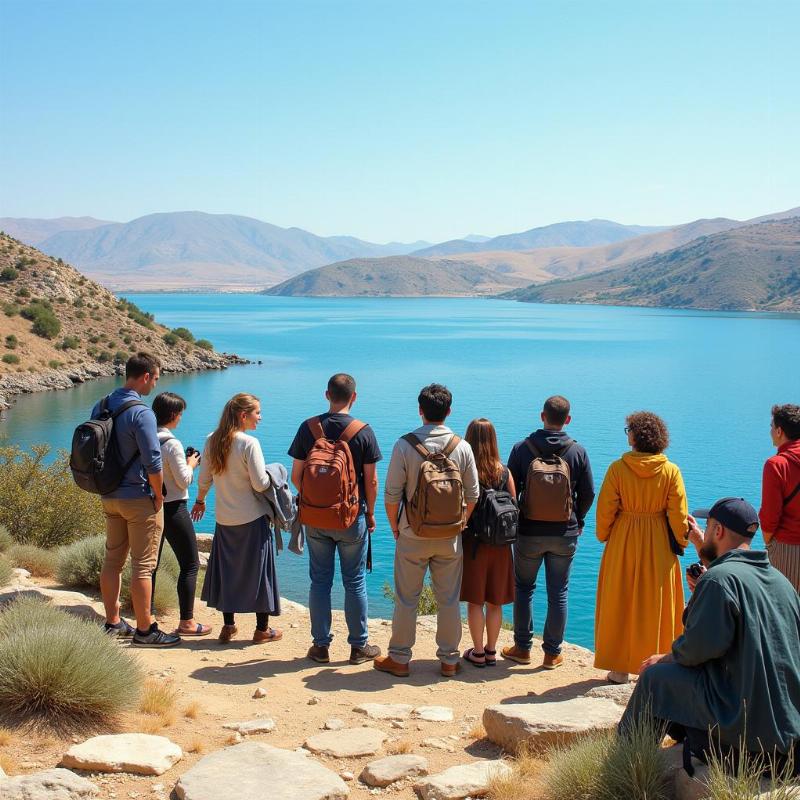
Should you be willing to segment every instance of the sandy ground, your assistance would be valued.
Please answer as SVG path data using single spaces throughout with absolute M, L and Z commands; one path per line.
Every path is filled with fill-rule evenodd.
M 434 643 L 435 620 L 421 618 L 410 678 L 401 679 L 375 671 L 370 663 L 354 667 L 348 664 L 349 650 L 342 612 L 335 612 L 331 665 L 319 665 L 304 657 L 310 644 L 308 611 L 302 606 L 286 602 L 283 615 L 270 621 L 285 632 L 282 641 L 255 645 L 250 641 L 255 622 L 252 614 L 238 617 L 239 638 L 225 646 L 215 641 L 222 617 L 198 601 L 196 617 L 216 626 L 211 638 L 185 639 L 182 646 L 168 650 L 134 650 L 148 675 L 159 683 L 172 683 L 178 695 L 174 714 L 163 719 L 132 712 L 121 721 L 118 729 L 163 734 L 182 747 L 185 757 L 168 772 L 158 777 L 89 775 L 101 788 L 102 798 L 174 797 L 173 787 L 179 776 L 206 754 L 231 744 L 231 732 L 222 728 L 222 723 L 271 716 L 277 730 L 249 738 L 285 748 L 301 747 L 306 738 L 320 731 L 329 718 L 340 718 L 348 727 L 368 724 L 365 716 L 352 712 L 354 706 L 367 702 L 452 706 L 455 714 L 452 724 L 407 720 L 401 730 L 384 721 L 369 721 L 369 725 L 383 730 L 390 737 L 379 755 L 341 760 L 318 757 L 330 769 L 355 773 L 355 780 L 349 783 L 352 798 L 365 798 L 376 793 L 357 781 L 366 762 L 392 752 L 415 752 L 427 756 L 431 773 L 479 758 L 497 757 L 500 751 L 483 736 L 480 720 L 484 707 L 491 704 L 572 698 L 604 682 L 604 674 L 592 668 L 591 652 L 567 645 L 565 666 L 551 672 L 540 669 L 540 642 L 535 642 L 532 666 L 517 665 L 499 658 L 496 668 L 477 669 L 464 662 L 456 679 L 441 678 Z M 11 775 L 55 767 L 73 739 L 46 733 L 13 732 L 7 742 L 0 738 L 0 762 Z M 385 650 L 390 636 L 390 623 L 382 620 L 370 621 L 370 641 Z M 380 791 L 398 798 L 416 797 L 408 781 Z M 429 736 L 446 740 L 452 753 L 420 744 Z M 161 619 L 161 627 L 170 629 L 178 623 L 175 615 Z M 511 633 L 503 630 L 500 646 L 511 643 Z M 266 698 L 253 699 L 255 689 L 266 689 Z M 465 628 L 462 649 L 470 644 Z

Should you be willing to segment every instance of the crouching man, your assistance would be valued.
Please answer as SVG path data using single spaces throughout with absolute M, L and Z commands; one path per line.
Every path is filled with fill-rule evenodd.
M 690 517 L 693 537 L 698 541 L 699 554 L 707 569 L 693 585 L 693 594 L 684 612 L 684 633 L 673 642 L 671 653 L 654 655 L 643 661 L 640 678 L 619 726 L 623 734 L 647 713 L 673 738 L 693 742 L 708 736 L 717 746 L 772 756 L 791 753 L 800 738 L 800 598 L 790 582 L 770 564 L 766 552 L 751 550 L 752 539 L 758 528 L 758 515 L 750 504 L 739 498 L 722 498 L 709 511 L 696 514 L 709 520 L 704 534 Z

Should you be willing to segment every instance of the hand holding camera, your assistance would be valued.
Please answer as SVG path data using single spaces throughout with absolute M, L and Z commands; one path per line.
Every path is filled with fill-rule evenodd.
M 186 457 L 187 463 L 190 468 L 195 469 L 199 465 L 201 461 L 201 457 L 200 453 L 196 449 L 192 447 L 188 447 L 186 450 Z
M 705 566 L 702 563 L 698 562 L 690 565 L 686 570 L 687 582 L 691 591 L 694 591 L 697 582 L 707 570 Z

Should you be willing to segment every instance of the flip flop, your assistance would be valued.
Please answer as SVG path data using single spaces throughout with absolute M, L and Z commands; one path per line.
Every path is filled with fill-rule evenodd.
M 463 658 L 474 666 L 479 668 L 483 668 L 487 665 L 485 661 L 478 661 L 474 659 L 474 648 L 470 648 L 463 653 Z M 485 653 L 483 658 L 485 659 Z
M 183 637 L 199 637 L 209 635 L 213 630 L 212 626 L 203 625 L 202 623 L 197 623 L 195 631 L 185 631 L 179 628 L 174 631 L 174 634 Z

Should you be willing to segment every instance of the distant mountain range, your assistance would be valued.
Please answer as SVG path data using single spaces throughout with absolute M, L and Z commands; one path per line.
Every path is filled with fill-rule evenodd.
M 376 259 L 354 259 L 332 264 L 303 273 L 265 291 L 264 294 L 283 296 L 343 296 L 347 297 L 366 296 L 442 296 L 493 295 L 508 288 L 525 284 L 524 280 L 471 264 L 463 264 L 456 261 L 429 260 L 410 256 L 399 256 Z
M 51 219 L 21 218 L 0 218 L 0 230 L 13 237 L 30 245 L 37 245 L 51 236 L 62 231 L 75 230 L 86 230 L 113 223 L 106 221 L 84 216 L 85 217 L 63 217 Z
M 729 310 L 800 311 L 800 216 L 749 225 L 702 237 L 668 251 L 633 261 L 624 266 L 568 280 L 556 281 L 511 292 L 507 297 L 529 302 L 568 303 L 587 303 Z

